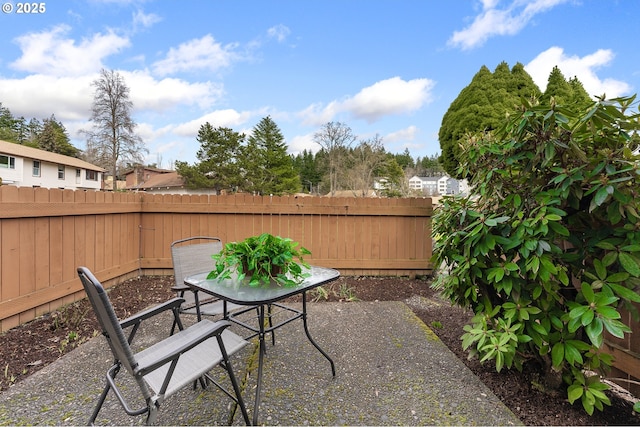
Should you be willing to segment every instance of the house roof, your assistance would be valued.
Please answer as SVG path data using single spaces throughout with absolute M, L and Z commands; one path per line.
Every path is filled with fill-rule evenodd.
M 173 172 L 170 170 L 153 167 L 133 167 L 129 169 L 123 174 L 128 175 L 135 172 L 139 169 L 146 171 L 150 171 L 158 173 L 164 173 Z
M 419 180 L 423 182 L 435 182 L 439 181 L 444 178 L 446 179 L 450 179 L 451 178 L 446 175 L 443 175 L 439 176 L 430 176 L 422 177 L 418 176 L 414 176 L 409 180 L 412 181 Z
M 102 172 L 107 171 L 100 167 L 79 159 L 30 147 L 15 143 L 0 140 L 0 153 L 2 154 L 38 160 L 50 163 L 54 163 L 84 169 Z
M 163 173 L 151 176 L 148 180 L 133 188 L 140 189 L 146 189 L 162 187 L 183 187 L 185 184 L 184 178 L 179 175 L 175 170 L 171 172 Z

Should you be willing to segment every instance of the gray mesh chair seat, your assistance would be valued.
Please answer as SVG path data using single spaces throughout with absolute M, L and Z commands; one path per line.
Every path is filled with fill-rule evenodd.
M 195 294 L 189 287 L 184 284 L 184 279 L 188 276 L 200 273 L 208 272 L 214 269 L 214 262 L 211 256 L 218 253 L 222 250 L 222 242 L 218 237 L 196 236 L 174 241 L 171 245 L 171 253 L 173 265 L 175 282 L 173 289 L 185 301 L 181 307 L 181 313 L 197 315 L 197 306 L 199 305 L 201 315 L 216 316 L 224 313 L 224 302 L 209 295 Z M 239 305 L 227 303 L 227 311 L 232 311 L 238 309 Z
M 245 423 L 250 424 L 239 386 L 228 358 L 249 343 L 228 329 L 230 322 L 223 320 L 216 322 L 205 319 L 187 328 L 183 327 L 179 314 L 180 305 L 184 302 L 181 298 L 176 298 L 132 316 L 122 321 L 118 320 L 107 294 L 101 284 L 86 267 L 78 267 L 78 273 L 114 357 L 114 362 L 107 372 L 106 378 L 107 382 L 90 419 L 89 424 L 94 423 L 109 391 L 113 391 L 125 412 L 132 416 L 147 414 L 146 424 L 153 424 L 156 420 L 158 409 L 166 399 L 187 385 L 199 380 L 204 388 L 210 382 L 217 386 L 240 407 Z M 173 312 L 174 322 L 178 327 L 179 331 L 135 354 L 130 346 L 141 323 L 169 310 Z M 132 409 L 118 387 L 115 380 L 122 367 L 134 378 L 147 406 L 138 409 Z M 233 394 L 217 382 L 207 373 L 218 366 L 227 371 L 233 390 Z M 123 330 L 128 328 L 132 328 L 127 338 Z

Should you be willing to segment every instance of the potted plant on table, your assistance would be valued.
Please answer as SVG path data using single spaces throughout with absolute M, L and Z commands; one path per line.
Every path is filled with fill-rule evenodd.
M 269 285 L 273 283 L 279 286 L 295 286 L 311 275 L 302 268 L 308 269 L 309 265 L 304 260 L 304 256 L 312 253 L 289 238 L 284 238 L 267 233 L 257 236 L 253 236 L 239 242 L 232 242 L 225 244 L 222 251 L 211 256 L 215 262 L 215 269 L 209 273 L 208 278 L 229 279 L 235 272 L 240 282 L 244 282 L 245 277 L 249 278 L 247 285 L 252 286 Z

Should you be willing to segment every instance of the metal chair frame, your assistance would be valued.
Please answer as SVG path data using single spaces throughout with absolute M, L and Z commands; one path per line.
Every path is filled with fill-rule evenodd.
M 240 407 L 245 423 L 249 425 L 250 421 L 229 357 L 249 343 L 229 330 L 230 322 L 225 320 L 214 322 L 205 319 L 185 329 L 179 317 L 179 308 L 185 301 L 181 298 L 174 298 L 164 303 L 136 314 L 120 322 L 102 285 L 86 267 L 79 267 L 77 271 L 114 357 L 113 365 L 108 369 L 106 376 L 106 385 L 100 396 L 89 421 L 90 426 L 94 423 L 109 391 L 112 390 L 123 409 L 128 415 L 135 416 L 147 414 L 146 424 L 153 424 L 157 418 L 158 410 L 165 399 L 189 384 L 200 379 L 204 388 L 210 382 L 217 386 Z M 142 322 L 168 310 L 172 311 L 174 319 L 179 331 L 137 353 L 130 346 Z M 133 376 L 144 398 L 146 406 L 138 409 L 132 409 L 117 385 L 115 379 L 123 366 L 128 373 Z M 217 365 L 226 370 L 233 388 L 233 394 L 212 378 L 208 373 Z M 123 331 L 131 327 L 128 338 Z

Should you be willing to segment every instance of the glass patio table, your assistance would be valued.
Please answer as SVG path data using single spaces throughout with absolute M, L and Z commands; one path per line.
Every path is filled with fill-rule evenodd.
M 305 333 L 311 343 L 330 363 L 332 374 L 335 378 L 335 365 L 331 358 L 313 339 L 309 331 L 307 321 L 307 309 L 306 292 L 340 278 L 340 274 L 337 270 L 323 267 L 311 266 L 309 271 L 310 276 L 297 286 L 291 287 L 268 285 L 263 285 L 256 287 L 250 287 L 235 279 L 206 279 L 208 273 L 202 273 L 186 277 L 184 281 L 195 293 L 197 305 L 199 291 L 222 299 L 224 306 L 224 318 L 246 328 L 253 332 L 248 338 L 259 336 L 259 358 L 256 394 L 253 417 L 253 424 L 258 425 L 258 414 L 260 402 L 264 356 L 266 352 L 265 341 L 266 334 L 271 333 L 275 344 L 274 330 L 297 319 L 302 319 Z M 237 316 L 255 309 L 258 311 L 258 326 L 256 327 L 240 320 Z M 300 310 L 278 303 L 285 299 L 298 294 L 302 296 L 302 309 Z M 290 312 L 290 316 L 274 325 L 272 321 L 272 306 Z M 227 309 L 227 302 L 248 307 L 235 310 L 230 313 Z M 266 319 L 269 326 L 264 325 Z

